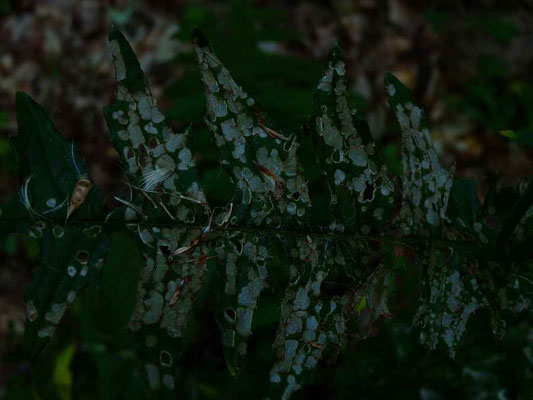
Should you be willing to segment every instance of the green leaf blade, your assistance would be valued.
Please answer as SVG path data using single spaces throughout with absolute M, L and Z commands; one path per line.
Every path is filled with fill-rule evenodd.
M 109 38 L 114 61 L 117 86 L 117 100 L 114 105 L 105 108 L 104 113 L 113 142 L 123 162 L 130 186 L 139 196 L 139 192 L 156 192 L 166 196 L 164 192 L 174 192 L 174 196 L 165 199 L 175 210 L 181 198 L 175 195 L 179 194 L 197 203 L 205 204 L 205 197 L 197 176 L 196 163 L 190 148 L 189 129 L 182 133 L 174 133 L 168 126 L 147 85 L 146 78 L 134 53 L 126 39 L 117 28 L 112 28 Z
M 233 178 L 237 189 L 235 200 L 232 224 L 250 226 L 266 225 L 270 226 L 289 225 L 299 225 L 307 216 L 310 206 L 308 190 L 305 180 L 300 173 L 300 165 L 296 155 L 298 144 L 293 137 L 285 136 L 271 128 L 263 112 L 256 104 L 256 100 L 247 94 L 235 81 L 213 51 L 202 33 L 196 29 L 193 39 L 200 70 L 205 87 L 208 115 L 205 121 L 212 133 L 221 157 L 221 163 Z
M 329 187 L 331 200 L 329 209 L 334 230 L 359 231 L 365 234 L 374 233 L 388 223 L 394 207 L 394 199 L 395 185 L 389 174 L 385 165 L 376 153 L 375 144 L 372 140 L 368 126 L 355 109 L 351 109 L 348 103 L 347 94 L 345 61 L 341 50 L 337 45 L 331 52 L 328 63 L 314 96 L 314 116 L 311 122 L 316 138 L 320 143 L 318 149 L 318 158 Z
M 26 178 L 19 194 L 11 199 L 3 209 L 3 217 L 8 221 L 22 219 L 27 222 L 18 224 L 17 231 L 22 232 L 21 228 L 26 229 L 26 233 L 40 241 L 41 251 L 41 264 L 36 268 L 34 278 L 25 295 L 27 310 L 25 337 L 25 349 L 31 357 L 37 356 L 48 342 L 65 312 L 87 285 L 96 285 L 100 278 L 106 252 L 109 245 L 109 238 L 102 225 L 105 215 L 103 202 L 99 190 L 92 187 L 84 166 L 76 154 L 73 144 L 61 138 L 45 110 L 26 94 L 19 92 L 17 96 L 17 119 L 19 126 L 18 136 L 13 139 Z M 85 182 L 88 189 L 79 194 L 80 182 Z M 25 216 L 21 212 L 21 208 L 17 201 L 25 208 Z
M 254 313 L 260 294 L 268 285 L 268 268 L 271 257 L 268 251 L 271 241 L 267 237 L 238 232 L 228 236 L 217 247 L 218 262 L 217 266 L 220 272 L 221 277 L 219 281 L 217 308 L 217 318 L 220 327 L 227 365 L 230 372 L 234 377 L 238 374 L 247 351 L 247 342 L 252 333 L 252 322 Z
M 446 212 L 449 193 L 453 182 L 452 178 L 454 167 L 449 172 L 441 166 L 427 126 L 427 119 L 422 109 L 417 106 L 409 89 L 390 73 L 386 73 L 385 82 L 390 106 L 395 114 L 400 125 L 402 134 L 402 154 L 403 174 L 402 178 L 403 194 L 403 204 L 401 216 L 401 227 L 407 233 L 423 233 L 427 234 L 446 220 Z
M 329 354 L 334 356 L 343 345 L 346 333 L 344 307 L 348 298 L 322 296 L 321 287 L 331 270 L 325 263 L 329 256 L 328 241 L 315 241 L 308 239 L 296 239 L 293 256 L 294 260 L 290 267 L 290 282 L 286 289 L 281 308 L 281 318 L 274 345 L 278 360 L 273 367 L 270 374 L 270 391 L 273 398 L 287 399 L 307 381 L 325 355 Z

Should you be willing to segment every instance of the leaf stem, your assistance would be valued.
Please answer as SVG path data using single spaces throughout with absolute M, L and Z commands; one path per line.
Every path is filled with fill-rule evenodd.
M 429 237 L 413 236 L 404 237 L 391 234 L 387 236 L 371 235 L 366 235 L 357 233 L 325 232 L 318 230 L 291 228 L 281 229 L 273 227 L 258 226 L 258 227 L 231 225 L 226 227 L 226 231 L 235 232 L 246 232 L 261 235 L 298 237 L 307 236 L 318 239 L 328 239 L 332 241 L 343 240 L 350 240 L 376 242 L 389 245 L 406 246 L 431 246 L 436 248 L 445 249 L 453 248 L 462 251 L 476 254 L 480 256 L 486 255 L 485 249 L 481 248 L 477 243 L 465 241 L 455 241 Z M 142 225 L 152 227 L 166 228 L 185 227 L 201 231 L 206 226 L 202 224 L 189 224 L 172 221 L 134 221 L 110 220 L 106 221 L 97 219 L 78 219 L 69 220 L 68 225 L 101 225 L 106 227 L 121 225 Z M 32 223 L 26 219 L 20 218 L 9 219 L 11 218 L 0 218 L 0 224 L 21 222 Z M 221 231 L 204 236 L 204 241 L 210 241 L 220 237 Z M 54 219 L 51 223 L 57 222 Z

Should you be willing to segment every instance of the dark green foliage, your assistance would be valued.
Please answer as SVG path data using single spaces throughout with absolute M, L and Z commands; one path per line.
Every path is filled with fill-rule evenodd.
M 25 336 L 26 348 L 31 357 L 36 356 L 48 342 L 54 330 L 67 308 L 86 285 L 98 283 L 104 262 L 104 258 L 109 246 L 109 239 L 103 228 L 104 209 L 98 188 L 88 187 L 89 192 L 83 191 L 83 204 L 75 207 L 76 200 L 73 196 L 80 184 L 88 180 L 83 166 L 77 157 L 72 143 L 68 143 L 59 136 L 44 110 L 25 94 L 17 93 L 17 111 L 19 134 L 14 141 L 20 160 L 21 171 L 25 178 L 20 194 L 8 202 L 2 211 L 4 216 L 3 229 L 12 232 L 27 233 L 41 242 L 41 261 L 35 272 L 35 278 L 25 294 L 28 310 Z M 73 216 L 67 215 L 71 209 Z
M 256 323 L 255 314 L 277 316 L 260 308 L 264 295 L 273 309 L 279 308 L 279 323 L 273 345 L 276 360 L 266 357 L 272 366 L 258 387 L 273 397 L 286 399 L 310 380 L 320 362 L 336 360 L 350 335 L 366 336 L 360 327 L 390 314 L 388 302 L 395 290 L 397 278 L 408 268 L 421 268 L 423 294 L 413 323 L 420 329 L 420 341 L 429 348 L 443 347 L 456 357 L 470 317 L 478 310 L 487 308 L 493 332 L 501 339 L 507 320 L 529 309 L 532 273 L 530 259 L 533 189 L 526 182 L 517 188 L 501 188 L 496 180 L 482 203 L 478 201 L 474 182 L 452 179 L 453 171 L 441 167 L 423 113 L 407 88 L 390 73 L 384 78 L 389 101 L 401 127 L 401 170 L 391 175 L 358 110 L 353 108 L 346 91 L 344 60 L 340 48 L 334 48 L 316 90 L 313 113 L 299 134 L 280 131 L 256 101 L 233 78 L 198 29 L 192 39 L 207 100 L 207 124 L 227 178 L 228 203 L 213 205 L 206 198 L 204 177 L 193 156 L 190 128 L 178 133 L 171 131 L 151 94 L 131 46 L 115 27 L 109 35 L 118 86 L 116 102 L 104 110 L 111 138 L 123 164 L 129 194 L 115 198 L 122 206 L 108 214 L 70 144 L 61 139 L 43 110 L 26 95 L 18 94 L 19 135 L 15 142 L 25 180 L 20 194 L 2 207 L 2 233 L 27 232 L 41 241 L 41 261 L 27 295 L 26 347 L 32 356 L 39 353 L 67 308 L 86 285 L 97 284 L 113 231 L 129 234 L 129 245 L 140 249 L 107 272 L 99 292 L 91 291 L 94 304 L 83 303 L 85 325 L 118 295 L 132 316 L 113 308 L 105 311 L 118 320 L 108 326 L 96 327 L 86 340 L 112 343 L 111 337 L 124 334 L 125 343 L 133 336 L 139 368 L 120 348 L 99 351 L 97 346 L 86 349 L 87 357 L 98 366 L 104 383 L 103 398 L 117 391 L 106 372 L 120 369 L 145 376 L 147 385 L 137 382 L 132 395 L 161 399 L 174 399 L 182 354 L 188 340 L 187 327 L 206 299 L 211 299 L 228 369 L 236 377 L 242 369 Z M 301 162 L 302 148 L 313 152 L 313 163 Z M 116 238 L 112 245 L 122 254 L 128 250 Z M 127 319 L 132 336 L 120 332 Z M 67 346 L 62 353 L 63 366 L 71 351 Z M 407 249 L 415 256 L 408 257 L 401 251 Z

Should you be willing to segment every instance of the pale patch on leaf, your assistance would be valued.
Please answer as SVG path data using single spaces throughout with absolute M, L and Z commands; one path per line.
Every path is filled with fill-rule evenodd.
M 453 183 L 454 166 L 448 171 L 441 166 L 428 129 L 423 110 L 415 104 L 409 91 L 400 81 L 390 74 L 386 74 L 385 81 L 388 88 L 390 106 L 395 113 L 401 128 L 402 136 L 401 144 L 403 172 L 402 183 L 403 204 L 400 224 L 406 234 L 415 233 L 427 233 L 430 229 L 440 225 L 447 220 L 446 213 L 449 194 Z

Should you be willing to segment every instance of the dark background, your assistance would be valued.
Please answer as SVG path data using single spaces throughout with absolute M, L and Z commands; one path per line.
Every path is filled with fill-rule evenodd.
M 110 195 L 119 189 L 120 169 L 102 117 L 102 107 L 113 99 L 114 85 L 110 52 L 107 47 L 107 30 L 113 22 L 127 35 L 147 74 L 153 92 L 172 127 L 181 130 L 191 123 L 194 131 L 194 148 L 205 185 L 214 200 L 223 202 L 227 196 L 217 178 L 218 157 L 211 149 L 210 137 L 202 121 L 205 110 L 203 90 L 189 39 L 193 26 L 202 28 L 236 80 L 260 101 L 280 132 L 295 132 L 312 111 L 312 94 L 331 48 L 337 41 L 346 52 L 351 102 L 367 117 L 374 137 L 392 171 L 400 169 L 398 154 L 398 129 L 386 104 L 383 75 L 388 69 L 412 89 L 429 116 L 432 135 L 444 164 L 457 163 L 456 177 L 477 179 L 481 196 L 491 172 L 502 171 L 502 181 L 511 184 L 532 173 L 531 149 L 500 135 L 508 129 L 522 136 L 533 135 L 533 4 L 532 0 L 496 2 L 370 0 L 334 1 L 180 1 L 0 0 L 0 202 L 15 192 L 19 184 L 7 138 L 17 133 L 14 111 L 15 90 L 26 91 L 46 108 L 65 137 L 78 141 L 95 180 Z M 116 234 L 101 286 L 88 290 L 62 322 L 51 345 L 35 363 L 28 363 L 22 352 L 24 314 L 23 294 L 39 255 L 38 244 L 26 238 L 10 236 L 0 254 L 0 399 L 140 399 L 142 381 L 138 374 L 131 339 L 124 328 L 134 302 L 140 257 L 129 238 Z M 509 330 L 503 342 L 496 342 L 487 326 L 487 315 L 480 313 L 470 321 L 468 333 L 454 361 L 441 351 L 428 352 L 418 344 L 418 332 L 409 326 L 416 307 L 419 271 L 405 270 L 390 308 L 394 316 L 366 328 L 367 340 L 351 340 L 335 365 L 322 365 L 312 383 L 293 398 L 371 399 L 378 398 L 421 399 L 533 399 L 533 332 L 531 315 L 523 315 Z M 183 399 L 256 398 L 265 384 L 274 356 L 271 345 L 277 322 L 279 301 L 266 293 L 256 313 L 249 360 L 237 381 L 226 371 L 208 294 L 204 295 L 197 318 L 191 323 L 178 378 L 177 390 Z

